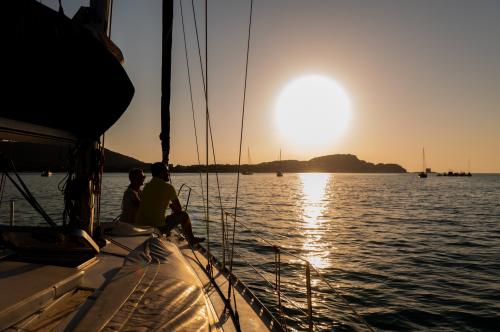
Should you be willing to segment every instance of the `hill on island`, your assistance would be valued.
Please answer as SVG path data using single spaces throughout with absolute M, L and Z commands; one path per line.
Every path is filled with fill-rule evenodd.
M 241 170 L 259 173 L 271 173 L 281 170 L 288 173 L 301 172 L 323 172 L 346 173 L 405 173 L 406 169 L 396 164 L 375 164 L 358 159 L 355 155 L 347 154 L 335 154 L 314 158 L 307 161 L 290 160 L 266 162 L 252 165 L 242 165 Z M 40 172 L 44 170 L 49 170 L 53 172 L 66 171 L 67 158 L 70 147 L 66 145 L 51 145 L 20 142 L 0 142 L 0 153 L 13 160 L 17 169 L 21 171 L 31 171 Z M 140 167 L 149 172 L 149 164 L 128 156 L 106 149 L 104 168 L 105 172 L 126 172 L 134 167 Z M 205 166 L 192 165 L 188 166 L 177 165 L 171 168 L 173 172 L 194 172 L 205 171 Z M 237 172 L 238 165 L 222 164 L 217 165 L 217 171 L 223 173 Z M 214 165 L 210 165 L 208 170 L 212 172 L 216 169 Z
M 70 145 L 52 145 L 18 142 L 0 142 L 0 153 L 13 160 L 17 170 L 22 171 L 31 171 L 40 172 L 45 170 L 49 170 L 53 172 L 59 172 L 66 171 L 68 160 L 68 154 L 70 150 Z M 105 156 L 104 171 L 113 172 L 126 172 L 132 168 L 139 167 L 149 170 L 149 164 L 113 151 L 105 149 Z
M 281 170 L 288 173 L 305 172 L 355 173 L 406 173 L 406 169 L 397 164 L 392 163 L 388 164 L 379 163 L 375 164 L 358 159 L 357 156 L 349 154 L 336 154 L 313 158 L 308 161 L 288 160 L 267 162 L 251 165 L 242 165 L 240 170 L 258 173 L 265 173 L 274 172 Z M 205 167 L 196 165 L 186 166 L 178 165 L 172 168 L 174 172 L 198 172 L 200 169 L 205 172 Z M 218 172 L 237 172 L 237 165 L 222 164 L 217 166 Z M 211 164 L 208 169 L 213 172 L 216 168 Z

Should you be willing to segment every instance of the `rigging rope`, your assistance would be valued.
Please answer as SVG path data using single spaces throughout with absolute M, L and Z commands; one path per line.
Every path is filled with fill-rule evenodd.
M 5 169 L 2 170 L 3 173 L 11 182 L 26 200 L 45 220 L 51 227 L 56 227 L 57 225 L 41 206 L 31 192 L 22 179 L 19 175 L 12 160 L 8 159 L 5 159 Z M 17 179 L 18 183 L 16 181 L 8 172 L 9 167 Z
M 59 5 L 59 13 L 64 15 L 64 12 L 62 4 L 62 0 L 60 0 L 58 1 Z
M 238 199 L 239 190 L 240 174 L 241 163 L 242 145 L 244 124 L 244 120 L 246 101 L 247 80 L 248 74 L 248 69 L 249 55 L 251 36 L 252 17 L 253 11 L 253 0 L 250 0 L 250 7 L 249 22 L 248 31 L 247 46 L 246 55 L 245 72 L 244 85 L 243 97 L 242 112 L 241 121 L 240 136 L 239 149 L 238 164 L 238 168 L 236 188 L 235 201 L 234 214 L 233 229 L 231 249 L 230 262 L 230 267 L 229 272 L 232 273 L 234 254 L 235 232 L 236 221 L 237 217 Z M 228 298 L 232 297 L 231 296 L 231 292 L 232 284 L 228 282 Z M 236 308 L 236 301 L 233 302 Z
M 191 107 L 193 123 L 195 140 L 196 148 L 197 159 L 199 167 L 199 171 L 200 187 L 202 192 L 202 196 L 204 211 L 206 211 L 202 176 L 201 169 L 201 165 L 199 148 L 196 121 L 194 107 L 190 69 L 189 61 L 188 57 L 186 37 L 184 19 L 183 11 L 182 0 L 179 0 L 182 27 L 184 43 L 185 54 L 187 69 L 189 88 Z
M 209 128 L 213 159 L 214 161 L 214 171 L 216 178 L 217 189 L 218 191 L 219 206 L 221 213 L 221 221 L 224 218 L 223 213 L 223 207 L 221 195 L 219 178 L 218 173 L 216 157 L 215 151 L 214 142 L 210 117 L 210 113 L 208 107 L 208 101 L 209 100 L 205 99 L 208 115 L 208 124 Z M 194 0 L 191 1 L 194 21 L 198 53 L 201 73 L 202 77 L 203 89 L 206 95 L 206 87 L 204 70 L 201 55 L 201 50 L 199 40 L 195 8 L 194 7 Z
M 207 71 L 205 77 L 206 81 L 205 86 L 205 104 L 206 126 L 206 199 L 208 202 L 209 196 L 209 157 L 208 153 L 209 149 L 209 126 L 208 95 L 208 47 L 207 43 L 208 39 L 208 2 L 209 1 L 205 0 L 205 57 L 206 65 L 205 67 Z M 206 222 L 207 244 L 207 250 L 210 255 L 210 232 L 209 221 L 210 223 L 209 208 L 207 204 L 206 215 Z M 213 279 L 211 260 L 209 258 L 207 267 L 210 273 L 210 278 Z
M 0 207 L 1 207 L 3 199 L 3 197 L 6 181 L 6 176 L 3 172 L 0 179 Z
M 112 25 L 113 10 L 114 0 L 111 0 L 110 3 L 109 16 L 108 21 L 109 19 L 108 28 L 108 38 L 111 39 Z
M 64 199 L 63 220 L 63 226 L 67 226 L 67 220 L 73 212 L 74 208 L 74 202 L 70 194 L 70 189 L 71 185 L 74 181 L 75 159 L 75 155 L 77 150 L 77 146 L 73 149 L 69 148 L 68 151 L 68 159 L 67 157 L 68 162 L 67 171 L 66 175 L 62 178 L 58 184 L 58 188 L 63 195 Z
M 208 103 L 208 72 L 204 71 L 198 32 L 197 26 L 196 13 L 194 6 L 194 1 L 192 0 L 192 6 L 201 72 L 205 98 L 206 132 L 206 172 L 207 176 L 206 181 L 206 202 L 203 193 L 203 187 L 201 184 L 204 209 L 206 214 L 208 247 L 207 247 L 208 257 L 212 257 L 210 253 L 209 222 L 209 186 L 208 179 L 209 165 L 208 150 L 209 142 L 211 142 L 218 190 L 221 215 L 222 226 L 224 226 L 227 218 L 224 218 L 224 210 L 222 205 L 215 153 Z M 241 163 L 241 155 L 243 135 L 247 84 L 249 55 L 251 36 L 251 30 L 253 11 L 253 0 L 251 0 L 247 45 L 245 72 L 244 91 L 241 123 L 238 167 L 236 195 L 233 219 L 233 223 L 232 240 L 230 256 L 230 273 L 232 273 L 233 262 L 235 253 L 234 249 L 235 239 L 235 225 L 237 221 L 238 196 L 239 190 L 239 179 Z M 188 76 L 193 118 L 197 148 L 198 164 L 201 166 L 197 136 L 192 95 L 192 89 L 185 31 L 182 3 L 180 2 L 186 61 L 188 69 Z M 207 27 L 208 17 L 207 1 L 205 1 L 205 55 L 206 69 L 208 65 L 208 48 L 207 35 L 208 31 Z M 228 294 L 226 307 L 231 310 L 230 304 L 232 283 L 228 282 Z M 235 294 L 233 291 L 233 297 L 235 305 L 235 317 L 238 321 L 238 315 Z M 211 264 L 211 258 L 208 258 L 209 266 L 210 277 L 213 278 Z M 279 307 L 280 316 L 284 319 L 281 303 L 280 302 Z M 223 231 L 223 240 L 229 235 L 227 230 Z M 278 276 L 278 293 L 281 284 Z M 284 323 L 286 330 L 286 319 Z
M 105 144 L 105 133 L 103 133 L 102 138 L 102 144 L 100 144 L 96 152 L 97 154 L 95 162 L 96 162 L 97 170 L 95 173 L 93 184 L 94 186 L 93 191 L 96 196 L 96 216 L 97 224 L 100 225 L 101 221 L 101 200 L 103 172 L 104 167 L 105 155 L 104 142 Z
M 207 87 L 208 83 L 208 75 L 206 75 L 204 71 L 198 32 L 196 13 L 194 6 L 194 0 L 191 1 L 195 29 L 200 69 L 202 77 L 203 90 L 205 96 L 206 130 L 206 184 L 207 188 L 206 197 L 208 203 L 209 197 L 209 187 L 208 174 L 209 170 L 208 153 L 208 134 L 210 137 L 212 151 L 212 155 L 214 162 L 214 171 L 216 178 L 217 187 L 221 220 L 223 220 L 224 216 L 220 187 L 217 165 L 213 136 L 208 103 L 208 91 Z M 208 19 L 207 2 L 205 2 L 205 57 L 207 64 L 208 62 L 207 31 Z M 206 210 L 207 234 L 207 250 L 210 254 L 209 221 L 209 207 L 207 202 Z M 210 260 L 207 269 L 212 270 L 212 263 Z M 205 68 L 207 68 L 206 64 Z

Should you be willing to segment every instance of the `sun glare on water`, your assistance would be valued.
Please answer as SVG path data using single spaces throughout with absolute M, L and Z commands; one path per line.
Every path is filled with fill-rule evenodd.
M 312 152 L 334 145 L 335 141 L 346 129 L 350 115 L 350 100 L 343 88 L 334 80 L 322 75 L 307 75 L 294 80 L 287 84 L 278 97 L 276 105 L 276 124 L 287 146 L 291 143 L 295 148 Z

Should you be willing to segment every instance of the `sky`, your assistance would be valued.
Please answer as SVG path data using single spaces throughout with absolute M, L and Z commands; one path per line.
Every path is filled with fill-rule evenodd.
M 457 0 L 352 0 L 336 1 L 254 0 L 246 96 L 242 162 L 247 163 L 246 150 L 250 149 L 253 163 L 278 160 L 280 148 L 284 159 L 306 160 L 317 156 L 347 152 L 372 163 L 397 163 L 411 171 L 422 169 L 422 149 L 425 148 L 426 166 L 438 171 L 500 172 L 500 19 L 500 0 L 467 1 Z M 149 162 L 161 159 L 160 140 L 161 10 L 161 1 L 115 0 L 113 9 L 112 38 L 125 55 L 125 67 L 136 89 L 134 99 L 126 112 L 106 134 L 106 146 L 115 151 Z M 208 11 L 208 91 L 216 158 L 218 163 L 237 163 L 238 159 L 250 1 L 210 0 Z M 335 134 L 309 145 L 299 144 L 302 138 L 316 137 L 310 129 L 298 132 L 282 133 L 283 118 L 277 118 L 279 98 L 290 82 L 313 75 L 327 78 L 341 88 L 349 100 L 348 119 Z M 174 1 L 171 97 L 171 162 L 175 164 L 197 164 L 197 158 L 179 2 Z M 201 162 L 205 162 L 205 105 L 191 1 L 182 0 Z M 194 0 L 204 63 L 204 1 Z M 78 7 L 87 2 L 63 0 L 66 15 L 72 16 Z M 305 108 L 303 118 L 311 118 L 323 129 L 326 119 Z M 55 9 L 57 1 L 43 1 Z

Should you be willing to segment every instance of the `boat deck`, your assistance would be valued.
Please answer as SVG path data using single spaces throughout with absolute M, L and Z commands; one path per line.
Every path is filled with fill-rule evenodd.
M 270 331 L 274 330 L 281 331 L 281 328 L 275 324 L 271 318 L 263 309 L 247 288 L 240 289 L 237 284 L 233 290 L 235 294 L 236 305 L 238 313 L 241 331 Z M 186 245 L 180 247 L 183 254 L 195 272 L 199 277 L 204 289 L 216 312 L 220 314 L 224 313 L 225 303 L 219 294 L 217 288 L 213 285 L 205 271 L 205 267 L 208 265 L 208 261 L 201 251 L 193 251 Z M 228 278 L 214 266 L 213 275 L 214 280 L 219 290 L 223 292 L 224 296 L 227 296 L 228 283 Z M 224 331 L 237 331 L 229 318 L 227 311 L 224 318 L 219 321 Z
M 75 268 L 10 261 L 4 259 L 0 261 L 0 293 L 5 296 L 0 297 L 0 329 L 32 331 L 44 330 L 61 331 L 121 330 L 238 331 L 233 322 L 224 310 L 225 303 L 203 269 L 207 262 L 202 250 L 192 251 L 185 241 L 174 235 L 166 239 L 144 234 L 137 236 L 107 236 L 111 241 L 102 249 L 96 258 L 87 263 Z M 242 331 L 281 330 L 259 308 L 258 303 L 244 294 L 236 292 L 237 307 Z M 221 290 L 226 294 L 228 281 L 225 275 L 214 269 L 214 279 Z
M 67 292 L 77 287 L 80 283 L 84 272 L 71 268 L 11 261 L 2 261 L 0 264 L 0 292 L 2 295 L 0 298 L 0 330 L 4 330 L 29 315 L 52 302 Z

